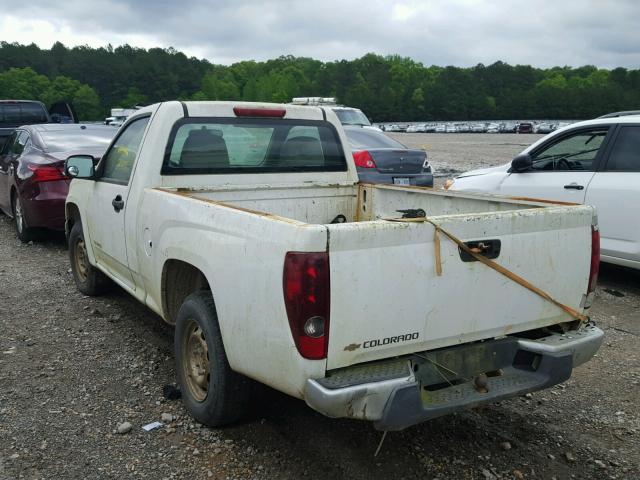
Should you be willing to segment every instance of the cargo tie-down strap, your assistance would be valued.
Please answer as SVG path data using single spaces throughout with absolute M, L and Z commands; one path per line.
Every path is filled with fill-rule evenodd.
M 442 266 L 440 240 L 440 234 L 442 234 L 454 243 L 462 250 L 478 261 L 490 268 L 498 272 L 518 284 L 536 294 L 547 301 L 555 305 L 575 319 L 582 322 L 588 321 L 588 317 L 580 313 L 574 309 L 558 301 L 542 290 L 508 269 L 475 251 L 454 235 L 443 228 L 426 216 L 414 218 L 385 218 L 386 221 L 413 223 L 429 223 L 435 228 L 434 233 L 434 245 L 435 263 L 436 275 L 442 276 Z

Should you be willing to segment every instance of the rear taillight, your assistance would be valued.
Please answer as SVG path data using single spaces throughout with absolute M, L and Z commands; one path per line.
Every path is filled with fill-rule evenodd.
M 353 152 L 353 156 L 356 166 L 362 168 L 377 168 L 376 164 L 369 152 L 365 150 L 357 151 Z
M 282 108 L 271 108 L 249 107 L 233 107 L 234 114 L 238 117 L 255 117 L 278 118 L 283 118 L 286 113 L 286 109 Z
M 289 252 L 285 255 L 283 278 L 284 299 L 290 328 L 298 351 L 306 359 L 324 359 L 327 355 L 329 328 L 330 290 L 329 265 L 329 255 L 325 252 L 311 253 Z
M 64 164 L 54 165 L 27 164 L 28 170 L 32 172 L 31 180 L 35 182 L 42 182 L 62 180 L 67 178 L 64 174 Z
M 597 226 L 592 226 L 591 260 L 589 280 L 588 290 L 587 294 L 595 291 L 599 272 L 600 258 L 600 235 L 599 230 Z

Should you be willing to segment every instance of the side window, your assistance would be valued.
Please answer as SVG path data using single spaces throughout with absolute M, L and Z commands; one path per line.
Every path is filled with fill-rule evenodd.
M 104 158 L 101 179 L 118 183 L 128 183 L 140 146 L 144 132 L 150 117 L 145 117 L 134 121 L 128 125 L 124 131 L 119 135 Z
M 612 149 L 606 167 L 605 171 L 619 171 L 640 172 L 640 126 L 623 126 L 620 130 Z
M 4 140 L 4 144 L 2 146 L 1 152 L 3 155 L 10 154 L 12 150 L 12 147 L 19 133 L 15 132 L 14 131 L 11 135 Z
M 14 141 L 11 147 L 11 153 L 18 155 L 22 154 L 26 145 L 28 141 L 29 137 L 28 133 L 24 131 L 20 131 Z
M 594 162 L 607 133 L 607 129 L 597 129 L 595 130 L 581 131 L 571 136 L 564 138 L 547 148 L 537 152 L 532 158 L 532 171 L 593 171 L 594 167 Z

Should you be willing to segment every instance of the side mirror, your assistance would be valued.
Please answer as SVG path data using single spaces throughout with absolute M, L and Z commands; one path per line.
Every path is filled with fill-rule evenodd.
M 511 171 L 518 173 L 524 172 L 530 170 L 532 166 L 532 160 L 530 155 L 525 153 L 526 154 L 519 154 L 512 160 L 511 165 Z
M 91 155 L 75 155 L 67 158 L 65 165 L 65 174 L 72 178 L 84 178 L 86 179 L 93 178 L 95 172 L 94 159 Z

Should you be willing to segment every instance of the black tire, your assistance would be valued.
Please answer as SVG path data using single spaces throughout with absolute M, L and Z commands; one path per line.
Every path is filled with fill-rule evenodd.
M 192 416 L 198 421 L 206 425 L 214 427 L 234 423 L 245 414 L 248 408 L 251 386 L 249 379 L 231 370 L 225 353 L 214 302 L 210 291 L 200 291 L 187 296 L 178 313 L 175 331 L 175 348 L 177 379 L 181 388 L 183 403 Z
M 24 243 L 27 243 L 36 239 L 37 238 L 36 231 L 32 228 L 27 227 L 21 202 L 19 197 L 15 191 L 12 195 L 11 205 L 15 228 L 18 239 Z
M 69 253 L 72 272 L 77 288 L 81 293 L 91 296 L 96 296 L 101 294 L 108 290 L 111 286 L 111 280 L 102 272 L 90 264 L 86 249 L 82 225 L 80 221 L 76 221 L 73 225 L 69 237 Z

